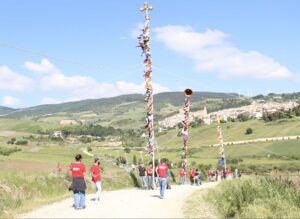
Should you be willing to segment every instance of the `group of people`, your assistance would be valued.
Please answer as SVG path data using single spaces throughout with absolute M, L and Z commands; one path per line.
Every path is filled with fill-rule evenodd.
M 198 169 L 191 168 L 189 172 L 190 181 L 191 185 L 195 185 L 200 186 L 201 184 L 201 171 Z
M 201 171 L 198 169 L 191 168 L 189 172 L 189 176 L 190 182 L 191 185 L 195 185 L 200 186 L 201 184 Z M 185 185 L 186 181 L 186 174 L 187 176 L 186 172 L 184 168 L 181 168 L 181 169 L 179 173 L 180 179 L 180 185 Z
M 165 193 L 165 189 L 170 188 L 170 186 L 168 178 L 170 175 L 169 168 L 167 164 L 165 159 L 161 159 L 163 160 L 157 165 L 155 171 L 153 169 L 153 164 L 150 162 L 146 169 L 144 165 L 145 164 L 140 164 L 139 168 L 138 166 L 139 176 L 140 176 L 142 189 L 144 189 L 153 190 L 154 188 L 152 183 L 153 181 L 153 171 L 154 171 L 154 181 L 157 187 L 161 188 L 160 189 L 160 198 L 163 199 Z M 147 187 L 146 184 L 146 178 L 147 180 Z
M 163 199 L 167 188 L 171 188 L 168 178 L 170 175 L 170 171 L 165 159 L 162 159 L 154 171 L 151 161 L 146 169 L 142 163 L 138 168 L 139 174 L 141 181 L 142 189 L 153 190 L 153 172 L 155 177 L 154 181 L 156 186 L 160 188 L 160 198 Z M 83 158 L 81 154 L 77 154 L 75 157 L 75 162 L 70 165 L 69 169 L 72 176 L 72 183 L 69 190 L 73 191 L 74 197 L 74 209 L 83 209 L 86 207 L 85 202 L 85 194 L 87 186 L 85 180 L 86 171 L 86 167 L 84 163 L 81 162 Z M 94 183 L 96 192 L 95 197 L 95 202 L 98 203 L 100 202 L 101 184 L 101 176 L 100 159 L 95 157 L 93 164 L 90 169 L 91 179 Z M 218 181 L 218 175 L 220 174 L 222 180 L 227 178 L 225 177 L 232 174 L 234 178 L 235 177 L 241 177 L 241 172 L 236 168 L 233 173 L 230 169 L 220 171 L 219 174 L 217 170 L 208 170 L 208 181 Z M 201 184 L 201 171 L 198 169 L 190 168 L 189 174 L 190 184 L 200 186 Z M 180 184 L 185 186 L 186 180 L 186 176 L 187 174 L 184 168 L 181 168 L 179 173 L 180 179 Z M 58 172 L 61 172 L 61 167 L 58 163 Z M 147 187 L 146 184 L 146 178 L 147 180 Z
M 241 171 L 236 168 L 233 172 L 231 169 L 224 169 L 219 171 L 217 170 L 208 170 L 207 177 L 209 182 L 216 181 L 218 181 L 218 176 L 220 176 L 221 180 L 225 180 L 227 177 L 240 178 L 241 176 Z
M 75 157 L 75 162 L 71 164 L 69 168 L 72 176 L 72 183 L 69 189 L 69 190 L 73 191 L 74 197 L 74 208 L 77 209 L 83 209 L 86 207 L 85 202 L 85 194 L 87 186 L 86 185 L 85 179 L 86 171 L 86 167 L 84 163 L 82 163 L 82 158 L 83 158 L 81 154 L 77 154 Z M 100 202 L 101 184 L 101 176 L 100 159 L 95 157 L 94 162 L 94 163 L 90 169 L 91 177 L 92 175 L 91 179 L 95 184 L 96 195 L 95 196 L 95 202 L 98 203 Z
M 87 187 L 85 179 L 86 173 L 86 167 L 82 160 L 83 158 L 81 154 L 77 154 L 75 157 L 75 162 L 69 166 L 70 173 L 72 176 L 72 183 L 68 190 L 73 191 L 74 203 L 74 209 L 85 209 L 86 205 L 85 204 L 85 196 Z M 160 198 L 163 199 L 168 182 L 167 177 L 168 179 L 169 173 L 169 168 L 164 159 L 160 162 L 155 170 L 155 175 L 157 179 L 155 180 L 156 184 L 160 187 Z M 91 176 L 91 180 L 95 183 L 95 188 L 96 192 L 95 197 L 95 202 L 98 203 L 100 202 L 100 194 L 102 189 L 101 186 L 101 176 L 100 159 L 95 157 L 94 163 L 90 169 Z M 148 189 L 153 189 L 152 183 L 152 179 L 153 169 L 152 164 L 150 164 L 146 169 L 142 164 L 139 168 L 139 170 L 143 188 L 146 188 L 146 175 L 148 180 Z

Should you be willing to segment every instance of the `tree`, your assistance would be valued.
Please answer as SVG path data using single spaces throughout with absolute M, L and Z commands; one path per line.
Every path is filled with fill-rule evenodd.
M 10 138 L 12 139 L 8 141 L 7 144 L 15 144 L 17 140 L 15 139 L 17 138 Z
M 133 157 L 133 164 L 136 165 L 137 165 L 137 158 L 135 154 Z
M 253 132 L 252 128 L 247 128 L 246 131 L 245 135 L 246 134 L 252 134 Z
M 125 153 L 128 153 L 126 154 L 130 153 L 131 149 L 129 147 L 125 147 L 124 149 Z

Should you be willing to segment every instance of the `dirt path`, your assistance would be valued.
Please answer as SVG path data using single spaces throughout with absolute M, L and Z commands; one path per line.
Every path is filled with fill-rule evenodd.
M 101 201 L 98 205 L 92 200 L 94 196 L 89 194 L 86 201 L 87 208 L 83 210 L 75 210 L 72 208 L 73 200 L 69 199 L 46 206 L 24 215 L 19 216 L 18 218 L 182 218 L 184 217 L 182 209 L 185 201 L 192 193 L 200 189 L 205 189 L 216 186 L 216 183 L 205 183 L 199 187 L 187 185 L 185 186 L 172 186 L 172 190 L 166 190 L 165 199 L 159 199 L 159 191 L 157 190 L 151 191 L 134 189 L 122 190 L 106 192 L 102 192 Z

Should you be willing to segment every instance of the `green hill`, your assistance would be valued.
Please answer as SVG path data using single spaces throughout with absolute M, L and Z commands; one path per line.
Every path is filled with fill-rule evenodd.
M 12 111 L 9 113 L 0 117 L 8 119 L 20 119 L 33 120 L 37 122 L 41 122 L 47 126 L 50 124 L 59 125 L 62 120 L 75 120 L 79 123 L 96 124 L 104 126 L 112 126 L 116 128 L 126 129 L 131 128 L 139 129 L 145 125 L 145 107 L 144 96 L 141 94 L 130 94 L 109 98 L 93 99 L 57 104 L 36 106 Z M 191 111 L 201 110 L 206 106 L 209 112 L 221 109 L 246 105 L 250 104 L 249 100 L 243 97 L 239 97 L 237 94 L 231 93 L 199 92 L 194 92 L 191 98 Z M 178 113 L 178 110 L 183 107 L 185 97 L 183 92 L 167 92 L 154 95 L 155 121 L 156 123 L 164 118 Z
M 6 107 L 0 106 L 0 116 L 3 115 L 14 112 L 15 111 L 17 110 L 15 109 Z
M 124 104 L 130 104 L 129 108 L 137 107 L 141 107 L 139 103 L 144 103 L 144 96 L 140 94 L 132 94 L 128 95 L 124 95 L 110 98 L 94 99 L 84 100 L 80 101 L 57 104 L 36 106 L 19 110 L 14 113 L 9 114 L 7 117 L 13 118 L 32 117 L 36 117 L 43 116 L 49 114 L 53 114 L 61 112 L 72 113 L 77 113 L 87 111 L 92 111 L 96 113 L 104 113 Z M 169 92 L 165 93 L 155 94 L 154 99 L 155 109 L 158 110 L 165 107 L 169 104 L 173 106 L 179 106 L 183 105 L 184 97 L 183 92 Z M 208 99 L 227 99 L 239 97 L 237 94 L 216 93 L 210 92 L 195 92 L 192 97 L 192 102 L 199 102 Z

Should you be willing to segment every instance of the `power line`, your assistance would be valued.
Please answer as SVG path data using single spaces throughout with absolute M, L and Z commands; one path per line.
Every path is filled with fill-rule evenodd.
M 208 88 L 214 90 L 216 90 L 216 88 L 214 88 L 214 87 L 207 84 L 201 83 L 197 81 L 191 80 L 189 80 L 184 77 L 179 76 L 176 74 L 169 71 L 168 71 L 156 66 L 153 66 L 153 68 L 159 70 L 157 71 L 161 71 L 171 76 L 177 77 L 179 79 L 187 82 L 190 83 L 200 86 Z M 236 98 L 240 98 L 241 97 L 228 93 L 223 93 L 226 95 Z
M 0 45 L 5 47 L 13 49 L 29 54 L 34 55 L 41 56 L 48 59 L 54 60 L 71 64 L 80 64 L 81 66 L 81 63 L 77 61 L 65 59 L 55 57 L 42 52 L 40 52 L 30 49 L 23 48 L 3 41 L 0 41 Z

